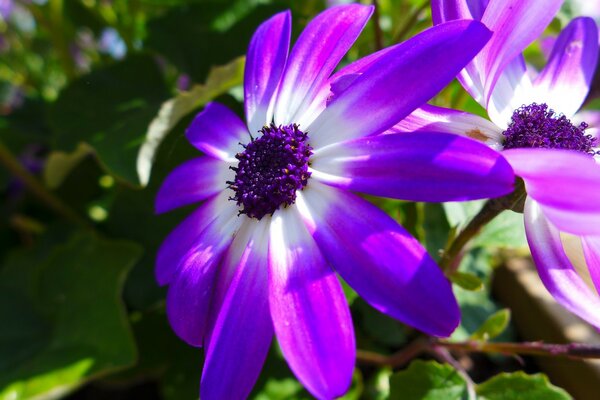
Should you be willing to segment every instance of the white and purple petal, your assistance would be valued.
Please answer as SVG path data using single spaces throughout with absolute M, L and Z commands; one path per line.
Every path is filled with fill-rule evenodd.
M 269 350 L 273 335 L 273 328 L 269 311 L 267 274 L 268 256 L 268 223 L 271 218 L 267 217 L 253 225 L 251 230 L 246 231 L 247 236 L 236 243 L 226 258 L 227 276 L 227 284 L 219 283 L 213 303 L 211 321 L 211 329 L 206 345 L 206 354 L 200 386 L 200 397 L 204 400 L 239 399 L 247 398 L 259 375 Z
M 598 57 L 598 30 L 595 22 L 591 18 L 580 17 L 572 20 L 560 34 L 555 44 L 548 62 L 546 66 L 538 76 L 534 82 L 537 93 L 537 99 L 539 103 L 546 103 L 550 108 L 571 118 L 582 105 L 589 91 L 589 88 L 595 73 Z
M 550 149 L 527 149 L 508 149 L 501 153 L 510 163 L 516 175 L 522 177 L 525 183 L 527 194 L 541 206 L 545 216 L 562 231 L 578 235 L 600 235 L 600 178 L 600 167 L 591 156 L 574 151 Z
M 358 294 L 378 310 L 429 334 L 437 336 L 449 336 L 459 323 L 460 313 L 449 282 L 421 244 L 389 216 L 373 205 L 345 191 L 329 187 L 312 180 L 309 189 L 299 193 L 296 203 L 308 228 L 328 262 Z
M 505 67 L 521 54 L 528 45 L 538 38 L 559 10 L 563 0 L 505 0 L 501 1 L 490 1 L 481 20 L 494 33 L 492 38 L 479 55 L 474 60 L 481 75 L 484 92 L 484 101 L 488 101 L 495 86 Z
M 236 162 L 235 156 L 242 148 L 238 143 L 248 141 L 249 137 L 248 131 L 245 125 L 237 115 L 224 105 L 214 102 L 210 102 L 205 107 L 194 119 L 186 131 L 186 136 L 189 142 L 199 150 L 212 157 L 231 162 Z
M 480 23 L 473 21 L 455 21 L 433 27 L 397 46 L 382 56 L 357 78 L 338 96 L 331 101 L 328 106 L 308 128 L 311 133 L 311 143 L 315 149 L 334 143 L 383 132 L 405 117 L 432 97 L 448 84 L 482 47 L 490 36 L 490 32 Z
M 291 13 L 287 11 L 275 15 L 260 25 L 252 37 L 246 57 L 244 80 L 244 100 L 246 117 L 249 131 L 254 134 L 271 121 L 272 116 L 269 110 L 286 63 L 290 43 L 291 27 Z
M 323 91 L 329 77 L 339 62 L 350 48 L 359 35 L 373 11 L 373 7 L 353 4 L 330 8 L 316 16 L 303 31 L 294 46 L 292 50 L 282 77 L 274 109 L 274 122 L 279 125 L 297 122 L 302 119 L 303 115 L 315 101 L 316 97 Z
M 587 267 L 592 281 L 597 292 L 600 294 L 600 236 L 585 236 L 581 238 L 584 255 Z
M 502 130 L 493 123 L 486 119 L 477 115 L 461 111 L 426 104 L 416 110 L 393 127 L 387 133 L 425 131 L 450 133 L 468 137 L 475 140 L 482 142 L 497 150 L 501 150 L 503 141 Z
M 269 296 L 270 308 L 277 338 L 285 358 L 296 376 L 312 394 L 321 399 L 329 399 L 341 396 L 348 390 L 351 382 L 355 359 L 355 340 L 351 316 L 342 288 L 335 273 L 325 262 L 319 249 L 302 222 L 295 206 L 277 211 L 272 217 L 269 251 Z
M 312 160 L 313 178 L 333 186 L 378 196 L 397 198 L 405 200 L 438 202 L 447 201 L 461 201 L 502 196 L 511 192 L 514 188 L 514 174 L 508 162 L 496 151 L 484 144 L 458 135 L 433 132 L 412 132 L 371 136 L 328 146 L 316 155 Z
M 529 197 L 525 204 L 524 216 L 526 232 L 533 259 L 538 271 L 539 276 L 549 292 L 559 303 L 571 312 L 577 315 L 596 327 L 600 329 L 600 297 L 590 289 L 585 282 L 578 274 L 565 252 L 561 241 L 560 232 L 545 216 L 541 206 Z
M 191 345 L 202 346 L 208 327 L 208 320 L 218 264 L 244 219 L 238 217 L 235 205 L 230 202 L 230 206 L 225 208 L 208 223 L 205 228 L 194 240 L 183 256 L 174 257 L 172 261 L 176 269 L 169 285 L 166 303 L 167 315 L 173 329 L 179 337 Z

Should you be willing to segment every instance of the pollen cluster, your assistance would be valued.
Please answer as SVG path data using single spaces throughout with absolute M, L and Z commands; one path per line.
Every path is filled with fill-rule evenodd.
M 231 167 L 236 173 L 234 180 L 226 182 L 235 194 L 230 199 L 236 202 L 240 209 L 240 213 L 259 220 L 268 214 L 273 214 L 279 207 L 293 204 L 296 199 L 296 192 L 303 189 L 306 185 L 311 174 L 308 170 L 309 158 L 312 154 L 312 148 L 307 142 L 307 133 L 301 131 L 297 125 L 277 126 L 273 124 L 262 128 L 259 137 L 252 139 L 248 144 L 244 145 L 244 151 L 236 155 L 238 162 L 237 167 Z
M 505 138 L 504 149 L 519 148 L 544 148 L 574 150 L 592 155 L 596 154 L 594 148 L 598 142 L 592 135 L 586 134 L 585 130 L 588 126 L 585 122 L 575 126 L 565 115 L 557 114 L 545 104 L 533 104 L 519 107 L 513 114 L 510 125 L 507 130 L 503 132 Z

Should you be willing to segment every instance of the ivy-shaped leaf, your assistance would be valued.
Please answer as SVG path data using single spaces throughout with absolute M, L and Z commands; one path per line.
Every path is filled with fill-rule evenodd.
M 546 376 L 542 374 L 528 375 L 522 372 L 514 373 L 502 373 L 479 385 L 476 390 L 479 400 L 568 400 L 572 398 L 566 391 L 551 384 Z
M 141 254 L 140 247 L 130 242 L 102 240 L 90 234 L 81 234 L 75 236 L 65 244 L 54 247 L 48 254 L 45 250 L 12 253 L 0 274 L 0 319 L 3 323 L 3 328 L 0 332 L 0 400 L 14 400 L 36 398 L 55 398 L 61 396 L 93 378 L 133 364 L 136 358 L 135 346 L 120 295 L 126 274 Z
M 442 364 L 432 361 L 424 362 L 426 361 L 416 360 L 405 370 L 394 374 L 390 379 L 390 400 L 466 400 L 468 396 L 467 384 L 457 371 L 451 366 L 446 364 Z

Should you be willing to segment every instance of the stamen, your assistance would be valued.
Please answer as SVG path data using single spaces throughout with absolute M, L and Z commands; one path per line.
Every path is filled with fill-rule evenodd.
M 504 149 L 519 148 L 545 148 L 574 150 L 593 155 L 599 152 L 593 148 L 597 145 L 597 139 L 590 134 L 586 134 L 585 130 L 588 126 L 585 122 L 575 126 L 565 115 L 557 114 L 545 104 L 534 104 L 522 106 L 513 113 L 510 125 L 507 130 L 503 132 L 505 138 Z
M 231 199 L 241 206 L 240 213 L 259 220 L 267 214 L 273 214 L 279 207 L 294 204 L 296 197 L 296 192 L 303 189 L 306 185 L 311 174 L 308 170 L 308 161 L 312 153 L 312 148 L 307 142 L 307 133 L 300 131 L 298 125 L 277 126 L 273 124 L 262 128 L 260 132 L 262 135 L 256 138 L 251 137 L 251 141 L 244 147 L 244 151 L 235 155 L 239 161 L 237 167 L 230 167 L 236 172 L 235 180 L 226 182 L 235 194 Z

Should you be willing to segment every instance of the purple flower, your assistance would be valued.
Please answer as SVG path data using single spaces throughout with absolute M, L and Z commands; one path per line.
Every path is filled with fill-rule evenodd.
M 279 13 L 258 27 L 249 45 L 244 79 L 246 126 L 229 108 L 210 102 L 187 129 L 186 138 L 205 155 L 182 164 L 167 177 L 156 198 L 157 213 L 204 200 L 204 204 L 170 234 L 158 252 L 156 273 L 159 284 L 168 285 L 167 312 L 174 331 L 189 344 L 204 347 L 206 355 L 200 388 L 202 400 L 246 398 L 259 374 L 274 334 L 294 374 L 317 398 L 332 398 L 343 394 L 350 385 L 355 359 L 355 340 L 350 312 L 336 272 L 375 308 L 432 335 L 448 336 L 458 324 L 459 312 L 451 286 L 422 245 L 388 215 L 350 191 L 415 200 L 459 200 L 503 195 L 513 190 L 514 174 L 498 153 L 477 142 L 444 133 L 378 135 L 432 97 L 452 79 L 484 45 L 490 34 L 479 22 L 460 21 L 438 26 L 388 50 L 377 60 L 367 57 L 331 76 L 334 69 L 360 33 L 372 12 L 372 7 L 349 5 L 327 9 L 308 24 L 289 54 L 291 13 Z M 352 73 L 352 83 L 342 85 L 337 78 Z M 331 99 L 330 86 L 337 86 L 336 96 Z
M 532 255 L 543 283 L 560 304 L 600 329 L 600 299 L 596 292 L 600 287 L 600 178 L 598 130 L 589 127 L 600 119 L 597 114 L 576 114 L 588 93 L 598 58 L 598 34 L 596 24 L 590 18 L 582 17 L 572 20 L 557 39 L 545 68 L 532 81 L 521 52 L 540 35 L 562 3 L 558 0 L 503 0 L 477 1 L 456 0 L 452 1 L 437 0 L 432 3 L 434 22 L 441 23 L 459 18 L 481 20 L 495 33 L 484 49 L 460 74 L 459 80 L 468 92 L 487 109 L 490 120 L 467 113 L 430 106 L 423 107 L 394 127 L 394 131 L 437 130 L 468 136 L 485 142 L 502 153 L 509 162 L 516 174 L 524 180 L 527 196 L 524 212 L 526 232 Z M 597 290 L 587 286 L 567 256 L 560 234 L 576 235 L 581 244 L 589 273 Z

